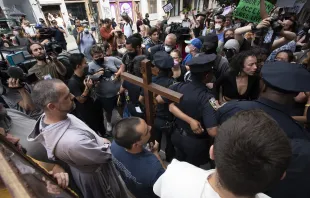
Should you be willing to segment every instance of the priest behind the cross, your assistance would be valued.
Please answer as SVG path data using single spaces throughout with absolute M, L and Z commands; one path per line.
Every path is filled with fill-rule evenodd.
M 214 103 L 213 95 L 208 92 L 207 83 L 211 82 L 213 75 L 213 67 L 217 56 L 213 54 L 209 55 L 205 54 L 194 58 L 188 62 L 192 76 L 192 81 L 187 83 L 181 83 L 172 85 L 170 88 L 175 91 L 183 94 L 183 98 L 179 104 L 175 104 L 164 98 L 157 97 L 157 101 L 160 103 L 171 103 L 169 106 L 169 110 L 176 116 L 176 127 L 173 132 L 171 138 L 173 144 L 177 149 L 176 154 L 176 158 L 181 161 L 185 161 L 197 166 L 203 165 L 209 161 L 209 157 L 208 155 L 212 137 L 216 135 L 217 127 L 217 121 L 215 116 L 216 110 L 216 106 Z

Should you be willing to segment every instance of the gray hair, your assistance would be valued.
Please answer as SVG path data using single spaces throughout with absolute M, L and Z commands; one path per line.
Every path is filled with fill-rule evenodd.
M 177 38 L 175 34 L 171 33 L 167 35 L 166 38 L 166 39 L 170 38 L 174 40 L 176 43 L 177 39 Z
M 45 109 L 48 103 L 55 102 L 57 102 L 59 99 L 59 93 L 54 84 L 63 83 L 61 80 L 57 79 L 51 79 L 49 80 L 44 80 L 40 81 L 35 85 L 31 94 L 32 99 L 35 105 L 41 109 Z

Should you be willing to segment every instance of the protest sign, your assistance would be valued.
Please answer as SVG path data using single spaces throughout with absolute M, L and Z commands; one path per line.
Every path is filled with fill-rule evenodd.
M 225 7 L 223 12 L 222 15 L 225 16 L 231 12 L 232 8 L 231 6 L 227 6 L 229 7 Z
M 262 20 L 260 16 L 260 0 L 241 0 L 238 5 L 234 13 L 234 17 L 237 18 L 245 20 L 249 22 L 253 22 L 258 23 Z M 266 10 L 269 15 L 274 6 L 274 5 L 266 1 L 265 0 Z
M 173 5 L 170 3 L 169 3 L 163 6 L 164 13 L 165 12 L 166 13 L 170 12 L 173 8 Z

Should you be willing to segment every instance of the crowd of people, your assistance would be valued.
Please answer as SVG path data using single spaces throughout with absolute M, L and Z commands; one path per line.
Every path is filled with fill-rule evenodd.
M 212 11 L 184 13 L 183 28 L 187 28 L 190 38 L 184 41 L 177 33 L 172 32 L 167 20 L 158 22 L 152 27 L 147 13 L 144 18 L 137 10 L 138 18 L 135 31 L 131 18 L 125 13 L 121 15 L 123 21 L 119 26 L 109 18 L 99 21 L 100 38 L 96 39 L 88 28 L 83 27 L 77 18 L 74 22 L 76 27 L 72 30 L 80 52 L 69 54 L 68 64 L 58 60 L 55 54 L 46 55 L 43 41 L 29 42 L 27 50 L 37 63 L 26 72 L 36 75 L 39 81 L 31 85 L 11 77 L 2 82 L 1 96 L 4 104 L 0 106 L 0 123 L 8 140 L 19 146 L 22 151 L 43 164 L 49 163 L 54 175 L 63 188 L 70 187 L 81 197 L 90 198 L 104 197 L 119 198 L 133 197 L 142 198 L 154 197 L 173 198 L 219 197 L 228 198 L 248 197 L 267 198 L 310 197 L 308 185 L 310 181 L 310 137 L 308 124 L 310 119 L 310 46 L 310 20 L 298 25 L 295 14 L 277 10 L 278 20 L 274 21 L 264 10 L 264 4 L 261 0 L 261 21 L 257 24 L 234 18 L 229 14 L 225 16 Z M 127 72 L 139 78 L 143 76 L 140 62 L 145 59 L 151 60 L 156 75 L 152 75 L 152 82 L 182 94 L 181 103 L 175 103 L 164 96 L 156 95 L 151 99 L 155 105 L 154 123 L 151 127 L 145 122 L 146 116 L 144 105 L 147 97 L 142 87 L 121 79 L 122 73 Z M 55 20 L 52 25 L 59 31 L 60 44 L 65 51 L 65 32 Z M 25 31 L 29 39 L 36 37 L 27 26 L 27 20 L 19 35 Z M 121 118 L 115 121 L 112 116 L 117 112 Z M 17 130 L 17 125 L 24 126 L 23 131 Z

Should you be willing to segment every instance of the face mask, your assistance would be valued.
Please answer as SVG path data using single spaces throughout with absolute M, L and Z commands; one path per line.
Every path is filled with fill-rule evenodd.
M 104 58 L 100 58 L 96 60 L 96 62 L 98 65 L 102 65 L 104 62 Z
M 128 52 L 128 56 L 132 59 L 136 56 L 137 56 L 137 52 L 135 51 L 133 52 Z
M 220 24 L 216 24 L 215 26 L 215 30 L 217 30 L 217 31 L 221 29 L 222 26 Z
M 228 38 L 224 38 L 224 43 L 225 43 L 229 40 L 234 39 L 234 37 L 226 37 Z
M 235 26 L 235 28 L 239 28 L 241 25 L 241 23 L 236 23 Z
M 185 51 L 187 54 L 190 53 L 190 49 L 189 46 L 186 46 Z
M 310 28 L 308 31 L 308 34 L 310 34 Z
M 165 51 L 169 53 L 170 52 L 172 51 L 172 48 L 168 46 L 165 45 L 164 48 L 165 46 Z
M 84 29 L 84 33 L 89 34 L 89 30 L 88 29 Z
M 19 35 L 19 32 L 17 31 L 13 31 L 13 35 L 15 36 Z

